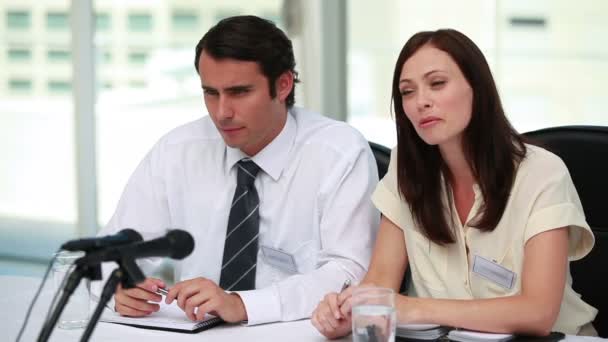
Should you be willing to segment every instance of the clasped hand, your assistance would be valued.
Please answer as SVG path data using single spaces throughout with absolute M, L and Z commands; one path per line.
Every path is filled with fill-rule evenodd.
M 227 293 L 211 280 L 200 277 L 176 283 L 169 291 L 165 299 L 165 304 L 170 304 L 175 300 L 190 320 L 202 320 L 207 313 L 220 317 L 227 322 L 239 322 L 247 319 L 245 307 L 239 295 L 235 293 Z M 118 284 L 115 296 L 115 309 L 120 315 L 138 317 L 146 316 L 159 310 L 162 297 L 155 293 L 160 287 L 164 288 L 165 284 L 162 280 L 154 278 L 148 278 L 133 289 L 124 289 Z
M 340 293 L 331 293 L 327 294 L 314 311 L 311 317 L 312 324 L 326 337 L 330 339 L 338 338 L 349 334 L 352 328 L 352 293 L 356 287 L 350 287 Z

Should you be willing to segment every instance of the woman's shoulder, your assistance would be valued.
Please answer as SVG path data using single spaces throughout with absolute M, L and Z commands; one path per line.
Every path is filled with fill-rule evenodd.
M 526 144 L 526 153 L 525 158 L 521 161 L 518 173 L 525 175 L 526 174 L 535 174 L 541 177 L 547 178 L 551 176 L 562 177 L 565 175 L 569 175 L 568 170 L 566 165 L 560 157 L 552 152 L 542 147 L 530 144 Z

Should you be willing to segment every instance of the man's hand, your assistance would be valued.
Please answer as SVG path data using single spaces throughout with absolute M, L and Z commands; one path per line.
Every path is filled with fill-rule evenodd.
M 237 293 L 228 294 L 211 280 L 200 277 L 177 283 L 170 289 L 165 301 L 168 305 L 176 299 L 179 307 L 185 312 L 189 319 L 194 320 L 202 320 L 207 313 L 220 317 L 227 322 L 239 322 L 247 319 L 247 315 L 245 307 L 240 297 Z
M 339 297 L 339 293 L 328 293 L 318 305 L 311 317 L 311 321 L 314 327 L 316 327 L 319 332 L 329 339 L 336 339 L 348 335 L 351 331 L 352 321 L 352 317 L 350 312 L 343 313 L 340 308 Z
M 115 300 L 115 311 L 124 316 L 140 317 L 148 315 L 159 310 L 160 308 L 159 304 L 149 303 L 149 301 L 156 302 L 160 302 L 163 298 L 154 292 L 160 287 L 165 287 L 165 284 L 162 280 L 154 278 L 147 278 L 145 281 L 137 285 L 137 287 L 130 289 L 123 289 L 121 284 L 118 284 L 114 298 Z

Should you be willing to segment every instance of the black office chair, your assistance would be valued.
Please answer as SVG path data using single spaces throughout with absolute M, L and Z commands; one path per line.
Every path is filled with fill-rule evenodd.
M 606 203 L 608 199 L 608 127 L 590 126 L 563 126 L 538 130 L 524 134 L 530 141 L 555 153 L 564 161 L 568 168 L 582 203 L 587 221 L 593 231 L 596 241 L 595 246 L 588 256 L 571 264 L 574 290 L 582 295 L 582 299 L 599 310 L 594 325 L 600 336 L 608 338 L 608 291 L 603 285 L 608 277 L 608 207 Z
M 376 160 L 378 171 L 379 178 L 382 179 L 387 172 L 390 160 L 391 149 L 382 145 L 373 142 L 369 142 L 369 144 Z
M 390 161 L 391 149 L 382 145 L 373 142 L 369 142 L 371 148 L 375 158 L 378 170 L 378 175 L 381 180 L 387 172 Z M 411 278 L 411 273 L 409 268 L 408 268 L 402 282 L 399 293 L 405 293 Z

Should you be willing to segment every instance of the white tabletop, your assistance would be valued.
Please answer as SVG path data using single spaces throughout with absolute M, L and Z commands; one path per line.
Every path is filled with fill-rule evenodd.
M 229 325 L 220 326 L 195 334 L 176 333 L 156 330 L 141 329 L 122 325 L 99 322 L 92 336 L 90 341 L 144 341 L 148 342 L 159 341 L 165 342 L 170 341 L 239 341 L 243 340 L 252 341 L 287 341 L 291 342 L 308 341 L 325 341 L 324 337 L 318 333 L 308 319 L 294 322 L 268 324 L 255 326 Z M 22 324 L 28 307 L 41 280 L 37 278 L 10 276 L 0 276 L 0 340 L 7 341 L 14 341 Z M 48 309 L 53 291 L 53 285 L 51 281 L 47 281 L 38 302 L 35 306 L 24 334 L 20 341 L 36 341 L 45 315 Z M 79 341 L 84 329 L 68 330 L 56 328 L 51 335 L 50 341 Z M 599 338 L 568 336 L 564 341 L 582 341 L 587 342 L 604 341 Z M 351 336 L 336 341 L 351 341 Z
M 308 320 L 302 320 L 293 322 L 268 324 L 255 326 L 229 325 L 218 326 L 196 334 L 176 333 L 157 330 L 141 329 L 122 325 L 99 322 L 89 341 L 144 341 L 148 342 L 159 341 L 165 342 L 170 341 L 238 341 L 242 340 L 253 341 L 325 341 L 324 337 L 318 333 Z M 22 324 L 28 307 L 41 280 L 37 278 L 10 276 L 0 276 L 0 341 L 14 341 Z M 43 319 L 48 309 L 53 292 L 53 284 L 48 280 L 35 306 L 21 341 L 35 341 L 39 334 Z M 79 341 L 84 329 L 67 330 L 55 328 L 49 341 Z M 349 337 L 341 341 L 351 341 Z

